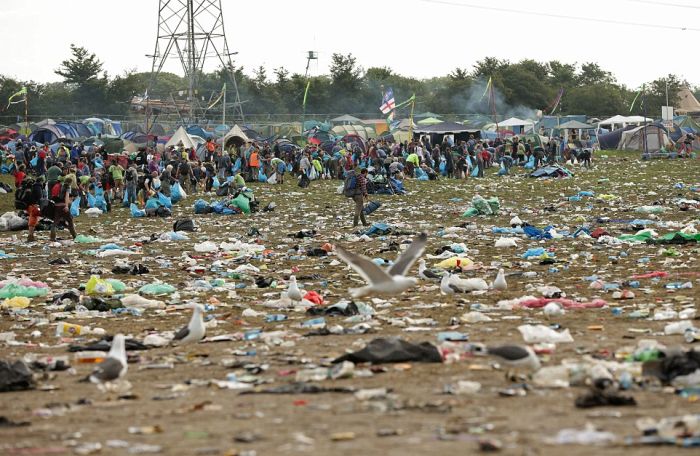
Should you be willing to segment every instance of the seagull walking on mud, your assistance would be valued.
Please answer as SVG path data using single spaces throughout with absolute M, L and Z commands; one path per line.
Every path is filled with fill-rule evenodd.
M 293 274 L 290 278 L 290 282 L 287 291 L 287 295 L 289 299 L 293 302 L 301 302 L 303 298 L 301 291 L 297 284 L 296 278 Z
M 348 251 L 341 247 L 336 247 L 336 251 L 339 257 L 357 272 L 368 284 L 367 286 L 349 289 L 351 296 L 357 298 L 372 294 L 395 294 L 400 293 L 416 285 L 418 279 L 411 277 L 406 277 L 407 272 L 424 251 L 427 240 L 427 233 L 422 233 L 415 237 L 409 247 L 399 256 L 394 264 L 386 270 L 381 268 L 370 259 L 365 256 Z
M 441 279 L 441 275 L 428 268 L 427 268 L 425 260 L 421 259 L 419 262 L 419 267 L 418 271 L 419 277 L 425 280 L 431 280 L 433 281 Z
M 505 277 L 504 271 L 503 269 L 499 269 L 498 273 L 496 277 L 496 278 L 492 284 L 492 288 L 496 290 L 502 291 L 506 290 L 508 286 Z
M 478 344 L 475 351 L 476 354 L 488 355 L 496 358 L 503 364 L 510 368 L 506 375 L 507 377 L 511 377 L 511 370 L 535 372 L 541 368 L 541 364 L 539 358 L 531 347 L 524 345 L 510 344 L 506 344 L 498 346 L 486 346 Z
M 121 333 L 114 336 L 108 355 L 95 369 L 89 377 L 90 382 L 97 384 L 103 391 L 110 388 L 114 383 L 121 379 L 126 375 L 128 368 L 125 347 L 125 336 Z
M 183 345 L 200 342 L 205 337 L 206 331 L 202 315 L 204 311 L 204 307 L 201 305 L 196 303 L 192 305 L 193 309 L 193 313 L 191 318 L 187 325 L 182 328 L 174 335 L 173 342 L 179 345 Z

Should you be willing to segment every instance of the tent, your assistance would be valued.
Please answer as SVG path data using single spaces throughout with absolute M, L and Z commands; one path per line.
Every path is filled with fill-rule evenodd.
M 611 129 L 615 129 L 616 125 L 623 127 L 630 125 L 640 125 L 645 122 L 649 122 L 653 121 L 653 119 L 642 117 L 644 116 L 627 116 L 617 115 L 599 122 L 597 126 L 606 125 L 610 125 Z
M 331 132 L 336 136 L 343 137 L 347 135 L 357 135 L 365 141 L 372 138 L 376 138 L 376 134 L 373 128 L 368 126 L 355 124 L 353 125 L 339 125 L 332 128 Z
M 601 150 L 606 150 L 617 149 L 618 145 L 620 142 L 623 132 L 636 128 L 636 127 L 629 125 L 628 126 L 603 134 L 598 135 L 598 140 Z
M 414 115 L 414 118 L 419 119 L 427 118 L 431 117 L 438 118 L 439 116 L 440 115 L 432 112 L 424 112 L 422 113 L 421 113 Z
M 687 86 L 683 86 L 679 91 L 677 95 L 679 101 L 678 105 L 675 109 L 676 113 L 681 114 L 700 115 L 700 104 L 694 95 Z
M 680 116 L 675 116 L 673 121 L 680 127 L 689 131 L 695 134 L 700 133 L 700 125 L 692 117 L 685 115 Z
M 594 129 L 597 127 L 585 123 L 574 120 L 572 120 L 559 125 L 556 129 L 566 129 L 581 130 Z
M 429 117 L 416 122 L 420 125 L 433 125 L 438 124 L 443 122 L 443 121 L 437 118 L 433 117 Z
M 362 122 L 362 120 L 358 118 L 348 114 L 345 114 L 332 119 L 331 118 L 331 122 L 335 123 L 348 124 L 354 124 Z
M 224 135 L 223 140 L 224 148 L 229 148 L 233 146 L 239 147 L 249 141 L 249 138 L 237 124 L 233 124 L 235 125 Z
M 646 151 L 652 153 L 660 151 L 661 148 L 670 143 L 669 137 L 665 129 L 657 125 L 649 125 L 645 126 L 640 126 L 630 130 L 623 132 L 617 150 L 627 150 Z
M 207 139 L 213 136 L 213 134 L 204 130 L 201 126 L 197 125 L 190 125 L 186 127 L 186 130 L 189 135 L 195 135 L 202 138 Z
M 528 126 L 533 126 L 534 122 L 530 120 L 524 120 L 514 117 L 513 117 L 497 123 L 499 128 L 504 127 L 510 127 L 519 126 L 523 127 Z
M 468 127 L 463 124 L 455 122 L 446 121 L 427 126 L 419 126 L 414 129 L 414 133 L 418 133 L 421 134 L 425 133 L 432 134 L 453 134 L 465 132 L 478 132 L 478 129 L 473 129 Z
M 197 148 L 197 143 L 193 139 L 187 132 L 183 126 L 180 126 L 178 129 L 168 141 L 165 145 L 166 148 L 170 146 L 177 146 L 181 141 L 185 148 Z

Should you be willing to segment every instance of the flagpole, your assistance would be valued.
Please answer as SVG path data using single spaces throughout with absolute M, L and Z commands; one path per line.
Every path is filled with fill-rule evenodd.
M 223 98 L 222 117 L 222 125 L 225 125 L 226 111 L 226 85 L 224 82 L 223 94 Z
M 28 115 L 28 90 L 26 94 L 25 92 L 25 134 L 26 132 L 28 137 L 29 136 L 29 132 Z
M 411 105 L 411 108 L 409 122 L 409 141 L 412 142 L 413 140 L 413 119 L 415 103 L 415 94 L 413 94 Z

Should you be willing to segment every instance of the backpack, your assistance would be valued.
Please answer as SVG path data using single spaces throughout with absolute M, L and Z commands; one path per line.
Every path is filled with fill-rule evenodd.
M 353 174 L 346 178 L 344 183 L 343 194 L 347 197 L 351 198 L 355 196 L 357 185 L 357 176 Z
M 19 190 L 15 194 L 15 208 L 19 210 L 26 210 L 29 205 L 37 203 L 39 201 L 34 201 L 33 190 L 34 182 L 30 180 L 28 181 L 25 180 Z

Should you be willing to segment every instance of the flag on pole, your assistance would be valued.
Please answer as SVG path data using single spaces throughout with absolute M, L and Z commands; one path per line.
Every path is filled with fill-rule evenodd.
M 409 104 L 415 100 L 415 94 L 413 94 L 410 98 L 403 102 L 395 106 L 393 109 L 398 109 Z
M 308 92 L 310 87 L 310 81 L 311 83 L 310 79 L 307 83 L 304 94 L 303 101 L 303 107 L 305 108 L 306 105 Z
M 483 99 L 487 94 L 491 88 L 492 86 L 492 79 L 490 76 L 489 79 L 485 88 L 485 90 L 480 100 L 484 100 Z
M 395 102 L 394 93 L 393 95 L 393 90 L 390 86 L 383 94 L 382 102 L 379 108 L 383 114 L 387 114 L 396 107 Z
M 556 109 L 558 106 L 562 98 L 564 92 L 564 88 L 560 88 L 560 89 L 557 96 L 554 101 L 550 104 L 547 110 L 550 110 L 550 114 L 553 114 Z
M 224 84 L 221 91 L 219 95 L 206 109 L 208 110 L 215 106 L 223 97 L 226 90 L 226 85 L 224 82 Z
M 10 105 L 15 104 L 21 103 L 26 101 L 27 88 L 23 86 L 20 90 L 9 97 L 8 102 L 6 109 L 9 108 Z M 23 96 L 21 100 L 13 101 L 13 99 L 20 96 Z
M 643 85 L 641 90 L 637 93 L 631 104 L 629 112 L 631 113 L 633 111 L 635 104 L 637 100 L 644 90 L 644 85 Z

